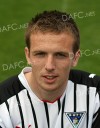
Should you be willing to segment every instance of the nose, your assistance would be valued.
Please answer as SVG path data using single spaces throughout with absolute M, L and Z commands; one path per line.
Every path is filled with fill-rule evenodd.
M 51 55 L 49 56 L 48 56 L 46 61 L 45 68 L 46 70 L 50 72 L 55 70 L 55 61 L 53 56 Z

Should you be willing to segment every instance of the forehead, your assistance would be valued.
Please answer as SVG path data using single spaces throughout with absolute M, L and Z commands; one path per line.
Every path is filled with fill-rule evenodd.
M 30 39 L 30 49 L 35 49 L 33 50 L 37 49 L 42 50 L 46 49 L 44 50 L 48 49 L 47 50 L 53 49 L 55 50 L 58 49 L 56 50 L 60 49 L 59 50 L 63 49 L 67 49 L 71 50 L 73 48 L 74 38 L 72 34 L 66 32 L 58 34 L 50 33 L 41 33 L 39 32 L 35 34 L 31 34 Z

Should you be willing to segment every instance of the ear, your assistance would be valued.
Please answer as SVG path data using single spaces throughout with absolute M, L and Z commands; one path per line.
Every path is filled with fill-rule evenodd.
M 25 54 L 27 62 L 30 66 L 31 63 L 30 58 L 30 52 L 28 48 L 29 47 L 25 47 L 24 51 L 25 49 Z
M 75 55 L 72 61 L 72 67 L 75 67 L 77 64 L 80 57 L 80 50 L 78 50 L 75 54 Z

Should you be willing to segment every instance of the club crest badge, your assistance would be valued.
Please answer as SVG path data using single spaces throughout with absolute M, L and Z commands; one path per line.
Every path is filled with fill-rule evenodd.
M 86 113 L 87 112 L 65 112 L 65 114 L 70 122 L 72 124 L 73 128 L 78 128 L 78 127 L 80 124 Z

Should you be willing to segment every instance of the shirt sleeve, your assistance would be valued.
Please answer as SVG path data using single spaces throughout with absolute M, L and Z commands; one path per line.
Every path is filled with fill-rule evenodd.
M 76 83 L 87 85 L 89 87 L 95 87 L 96 89 L 95 101 L 94 106 L 94 113 L 93 111 L 94 114 L 92 120 L 92 124 L 91 128 L 100 128 L 100 76 L 93 74 L 83 71 L 79 70 L 71 70 L 69 76 L 69 80 L 70 80 Z
M 94 116 L 95 116 L 95 119 L 92 125 L 92 128 L 100 128 L 100 106 L 97 112 L 96 112 Z
M 0 128 L 6 128 L 2 122 L 0 122 Z
M 2 103 L 0 106 L 0 128 L 13 128 L 13 127 L 9 113 L 5 103 Z
M 100 128 L 100 76 L 95 76 L 95 78 L 93 78 L 97 81 L 95 82 L 99 81 L 98 82 L 96 86 L 97 88 L 97 93 L 96 97 L 97 97 L 99 98 L 98 99 L 96 103 L 95 104 L 96 108 L 95 106 L 95 112 L 93 116 L 93 120 L 92 127 L 90 128 Z M 98 109 L 97 110 L 97 108 L 98 108 Z M 96 98 L 96 99 L 97 99 L 97 98 Z

